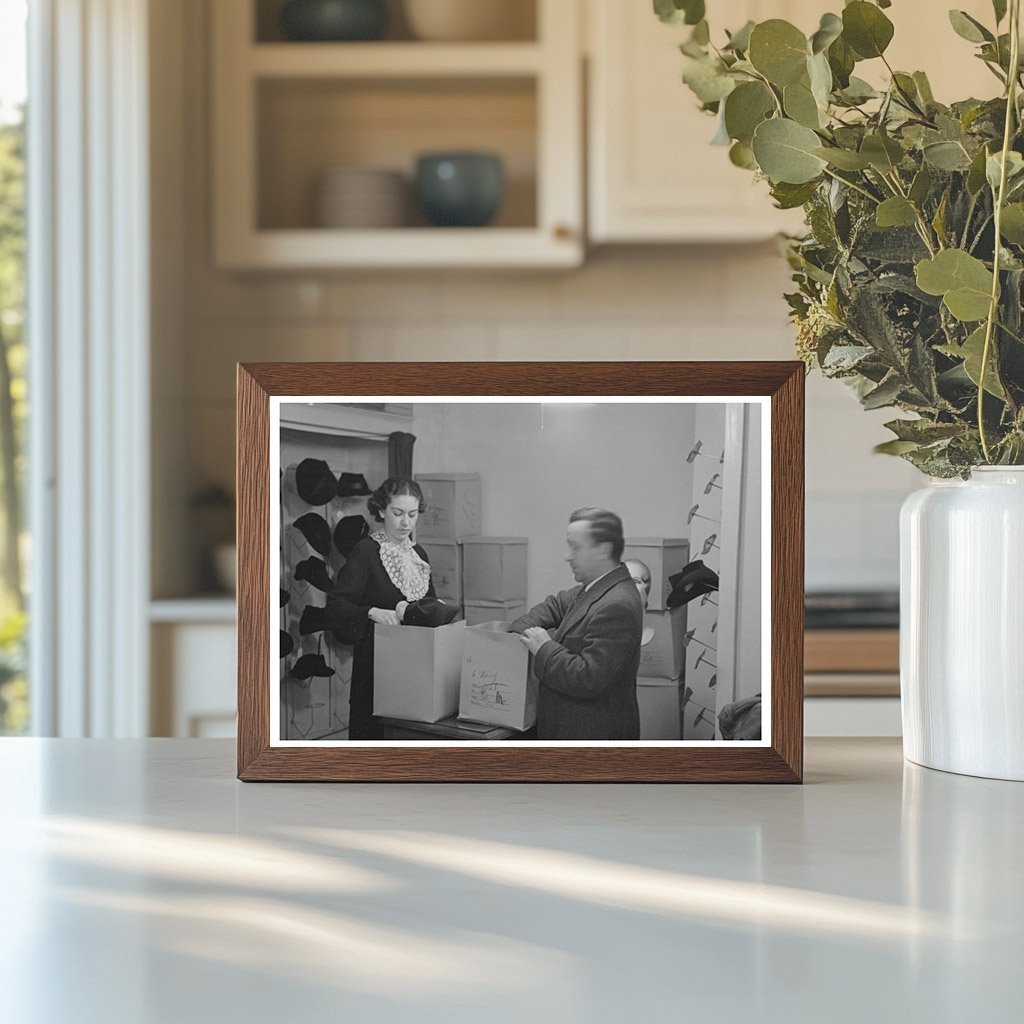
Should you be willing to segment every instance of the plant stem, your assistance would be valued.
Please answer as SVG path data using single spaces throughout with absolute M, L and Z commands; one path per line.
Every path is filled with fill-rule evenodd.
M 993 271 L 989 311 L 986 324 L 978 388 L 978 420 L 980 441 L 986 462 L 991 463 L 992 459 L 984 422 L 984 402 L 986 374 L 991 351 L 992 337 L 998 311 L 1000 265 L 1001 217 L 1005 199 L 1008 156 L 1011 147 L 1012 129 L 1016 113 L 1016 90 L 1018 83 L 1019 53 L 1019 16 L 1020 0 L 1010 0 L 1010 17 L 1009 30 L 1011 50 L 1010 55 L 1010 72 L 1007 78 L 1006 110 L 998 191 L 995 198 Z
M 865 189 L 850 181 L 837 175 L 826 167 L 823 172 L 833 179 L 850 188 L 864 196 L 877 206 L 880 200 L 867 191 Z

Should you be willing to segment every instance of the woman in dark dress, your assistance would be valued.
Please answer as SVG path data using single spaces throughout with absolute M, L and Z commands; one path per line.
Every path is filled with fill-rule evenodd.
M 334 590 L 326 604 L 328 619 L 346 624 L 346 631 L 358 636 L 354 646 L 350 698 L 349 740 L 382 739 L 382 729 L 373 714 L 374 623 L 399 625 L 408 602 L 436 596 L 426 552 L 412 540 L 417 518 L 426 508 L 419 484 L 409 478 L 395 477 L 386 480 L 369 498 L 367 508 L 382 527 L 355 544 L 337 578 Z

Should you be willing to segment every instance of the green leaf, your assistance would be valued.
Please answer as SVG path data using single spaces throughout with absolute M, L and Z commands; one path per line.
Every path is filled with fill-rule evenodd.
M 986 167 L 988 155 L 987 147 L 982 147 L 972 159 L 966 181 L 966 186 L 970 195 L 975 196 L 986 185 Z
M 705 17 L 705 0 L 653 0 L 653 10 L 662 22 L 670 24 L 680 24 L 695 25 Z
M 917 219 L 915 208 L 909 200 L 902 197 L 897 196 L 884 200 L 875 210 L 875 224 L 881 228 L 905 226 L 910 226 L 916 223 Z
M 979 22 L 965 12 L 956 10 L 949 10 L 949 20 L 955 32 L 963 38 L 973 43 L 980 44 L 987 41 L 994 42 L 995 36 Z
M 884 173 L 892 173 L 904 156 L 904 152 L 899 143 L 889 137 L 877 134 L 870 134 L 865 136 L 862 142 L 860 152 L 869 162 L 872 167 Z
M 891 440 L 886 442 L 875 445 L 873 448 L 873 453 L 901 456 L 920 447 L 919 443 L 914 441 L 896 440 Z
M 866 169 L 871 166 L 870 160 L 865 156 L 855 151 L 840 148 L 828 147 L 819 147 L 814 150 L 814 154 L 825 160 L 831 165 L 845 171 L 854 171 Z
M 963 368 L 976 387 L 980 385 L 982 362 L 984 350 L 985 325 L 981 325 L 959 346 L 938 346 L 937 350 L 951 357 L 963 360 Z M 996 365 L 996 348 L 994 340 L 990 344 L 989 356 L 985 373 L 985 391 L 1003 400 L 1007 397 L 999 380 Z
M 725 126 L 731 138 L 749 145 L 756 127 L 775 110 L 775 101 L 770 89 L 761 82 L 749 82 L 738 85 L 725 101 Z
M 861 398 L 861 402 L 866 411 L 893 405 L 898 398 L 902 389 L 902 384 L 900 378 L 895 373 Z
M 1014 244 L 1024 246 L 1024 203 L 1012 203 L 1003 208 L 1001 218 L 1000 231 L 1002 238 Z
M 913 73 L 912 77 L 917 87 L 918 94 L 925 103 L 934 103 L 934 96 L 927 76 L 923 71 L 918 71 Z
M 894 30 L 892 23 L 876 6 L 863 0 L 853 0 L 843 10 L 843 38 L 857 56 L 863 59 L 875 58 L 881 56 L 893 38 Z
M 729 42 L 725 45 L 724 49 L 740 53 L 745 53 L 749 47 L 751 33 L 756 23 L 752 21 L 748 21 L 745 25 L 730 36 Z
M 971 159 L 961 143 L 943 140 L 925 144 L 922 149 L 922 153 L 925 160 L 934 167 L 940 170 L 951 171 L 959 171 L 968 170 L 971 165 Z
M 819 177 L 827 163 L 813 152 L 820 146 L 820 140 L 814 131 L 783 118 L 777 118 L 759 123 L 753 135 L 752 148 L 759 167 L 771 183 L 804 184 Z
M 1006 168 L 1006 180 L 1008 189 L 1012 190 L 1017 179 L 1024 175 L 1024 157 L 1012 150 L 1007 153 Z M 986 162 L 986 177 L 994 192 L 998 189 L 1003 163 L 1003 155 L 1001 151 L 990 155 Z
M 833 87 L 833 77 L 826 55 L 820 54 L 810 58 L 807 63 L 807 69 L 811 92 L 822 115 L 822 126 L 826 125 L 831 91 Z
M 683 76 L 683 81 L 704 104 L 720 101 L 730 94 L 736 86 L 735 82 L 716 60 L 704 59 L 691 59 L 687 63 Z
M 751 33 L 748 58 L 755 68 L 771 83 L 783 87 L 796 83 L 804 74 L 809 54 L 807 39 L 795 26 L 781 19 L 770 19 L 755 26 Z
M 729 154 L 730 161 L 735 165 L 744 169 L 753 171 L 758 169 L 755 157 L 753 152 L 749 145 L 741 141 L 735 141 L 730 149 Z
M 829 63 L 837 88 L 844 89 L 849 85 L 852 72 L 855 66 L 855 57 L 852 50 L 848 47 L 841 36 L 828 48 L 827 53 Z
M 842 91 L 843 98 L 854 104 L 859 104 L 878 97 L 881 94 L 869 84 L 856 76 L 850 76 L 848 84 Z
M 843 20 L 834 14 L 826 13 L 821 16 L 819 29 L 811 38 L 812 53 L 816 55 L 826 50 L 841 34 L 843 30 Z
M 773 185 L 771 194 L 779 209 L 791 209 L 803 206 L 816 192 L 818 185 L 817 180 L 797 185 L 783 182 Z
M 927 164 L 923 164 L 920 169 L 916 174 L 908 194 L 908 198 L 917 206 L 921 206 L 927 197 L 934 181 L 934 176 Z
M 946 249 L 930 259 L 923 260 L 916 265 L 915 272 L 918 287 L 927 294 L 943 296 L 944 302 L 954 317 L 964 322 L 971 322 L 986 318 L 989 310 L 992 273 L 982 261 L 959 249 Z
M 809 82 L 799 82 L 788 86 L 783 89 L 783 105 L 786 115 L 797 123 L 811 129 L 817 129 L 824 126 L 822 113 L 810 88 Z

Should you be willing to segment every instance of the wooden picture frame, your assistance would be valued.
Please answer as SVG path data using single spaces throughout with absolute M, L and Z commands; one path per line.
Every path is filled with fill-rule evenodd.
M 776 362 L 420 363 L 297 363 L 239 364 L 237 371 L 238 619 L 238 778 L 246 781 L 687 782 L 802 782 L 803 737 L 804 367 L 797 361 Z M 272 410 L 291 399 L 346 404 L 381 402 L 384 396 L 394 402 L 548 402 L 637 403 L 648 402 L 759 403 L 768 424 L 761 447 L 761 537 L 765 538 L 759 594 L 765 599 L 759 621 L 767 627 L 761 663 L 769 735 L 759 742 L 639 742 L 425 743 L 392 741 L 380 744 L 285 745 L 271 734 L 272 700 L 279 700 L 280 670 L 270 659 L 277 651 L 276 603 L 271 601 L 272 557 L 280 562 L 278 551 L 271 552 L 273 496 L 279 493 L 271 481 L 272 449 L 281 439 L 272 435 Z M 680 444 L 680 465 L 686 461 L 685 438 Z

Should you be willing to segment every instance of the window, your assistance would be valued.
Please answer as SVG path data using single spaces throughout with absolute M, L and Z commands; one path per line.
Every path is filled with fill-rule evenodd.
M 29 697 L 27 671 L 27 561 L 29 554 L 25 509 L 25 452 L 28 400 L 26 383 L 27 357 L 25 334 L 25 210 L 26 0 L 0 0 L 0 734 L 26 733 L 29 726 Z

